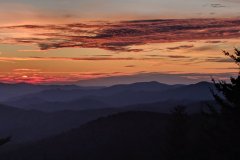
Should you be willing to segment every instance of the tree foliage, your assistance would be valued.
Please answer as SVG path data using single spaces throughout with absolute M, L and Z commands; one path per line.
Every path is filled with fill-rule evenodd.
M 236 78 L 232 77 L 230 78 L 230 82 L 222 81 L 217 81 L 213 80 L 213 81 L 218 92 L 212 91 L 214 97 L 217 103 L 219 104 L 220 108 L 215 108 L 217 107 L 210 106 L 210 112 L 207 113 L 208 118 L 208 122 L 206 131 L 208 136 L 208 142 L 211 147 L 212 153 L 220 159 L 226 159 L 231 160 L 240 159 L 240 50 L 236 49 L 235 48 L 235 52 L 232 54 L 226 51 L 223 51 L 225 55 L 231 57 L 238 66 L 239 72 Z

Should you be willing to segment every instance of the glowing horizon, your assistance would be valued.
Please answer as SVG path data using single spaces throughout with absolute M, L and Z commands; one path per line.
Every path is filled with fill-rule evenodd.
M 126 1 L 104 0 L 98 1 L 94 0 L 83 2 L 72 0 L 68 1 L 62 0 L 58 2 L 55 0 L 48 1 L 22 0 L 19 1 L 11 0 L 7 3 L 1 1 L 0 28 L 0 82 L 13 83 L 23 82 L 30 83 L 72 83 L 76 81 L 93 79 L 106 77 L 127 76 L 156 73 L 170 75 L 176 75 L 194 78 L 198 81 L 204 80 L 212 75 L 224 79 L 226 74 L 234 75 L 236 71 L 236 66 L 226 57 L 222 54 L 222 50 L 232 51 L 235 48 L 240 47 L 239 41 L 240 37 L 240 21 L 238 9 L 240 5 L 239 1 L 229 0 L 205 0 L 200 2 L 196 0 L 187 2 L 182 0 L 171 0 L 171 2 L 153 0 L 149 1 L 142 0 L 137 3 L 136 0 Z M 8 12 L 7 8 L 12 8 Z M 188 2 L 189 6 L 185 6 Z M 134 5 L 138 5 L 137 9 Z

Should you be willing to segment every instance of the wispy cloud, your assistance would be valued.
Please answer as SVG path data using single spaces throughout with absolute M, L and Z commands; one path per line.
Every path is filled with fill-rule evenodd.
M 97 56 L 93 57 L 59 57 L 22 57 L 24 58 L 16 57 L 0 57 L 0 61 L 12 62 L 13 61 L 57 61 L 61 60 L 66 61 L 119 61 L 123 60 L 124 61 L 141 60 L 153 60 L 162 59 L 159 57 L 154 58 L 144 57 L 140 58 L 134 57 L 102 57 Z M 178 58 L 178 56 L 174 56 L 171 58 Z M 182 58 L 182 56 L 179 56 L 179 58 Z
M 133 68 L 137 66 L 134 65 L 128 65 L 124 67 L 128 68 Z
M 229 63 L 233 63 L 234 61 L 232 59 L 219 57 L 210 57 L 208 58 L 204 61 L 209 62 L 222 62 L 225 63 L 223 62 Z
M 0 39 L 0 43 L 27 44 L 37 44 L 41 50 L 45 50 L 63 48 L 71 47 L 86 48 L 96 48 L 119 52 L 138 52 L 143 50 L 136 47 L 145 44 L 174 42 L 198 40 L 213 40 L 212 42 L 216 42 L 214 40 L 225 38 L 223 39 L 240 38 L 240 19 L 166 19 L 164 20 L 141 20 L 117 22 L 104 22 L 84 24 L 80 23 L 61 25 L 25 25 L 17 26 L 1 27 L 1 34 L 6 35 Z M 183 46 L 180 46 L 169 48 L 171 50 L 195 47 L 190 45 Z M 24 32 L 16 35 L 10 34 L 17 30 Z
M 215 4 L 211 4 L 211 7 L 216 8 L 222 8 L 227 7 L 225 5 L 217 3 L 213 3 Z
M 193 45 L 180 45 L 182 46 L 172 47 L 167 48 L 168 50 L 172 50 L 185 49 L 193 48 L 195 46 Z

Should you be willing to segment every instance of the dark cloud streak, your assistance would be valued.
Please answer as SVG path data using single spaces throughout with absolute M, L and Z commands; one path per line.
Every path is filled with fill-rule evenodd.
M 5 27 L 4 29 L 12 30 L 21 28 L 28 30 L 39 30 L 40 33 L 36 33 L 32 34 L 32 37 L 22 37 L 18 38 L 10 37 L 12 43 L 34 44 L 38 44 L 39 48 L 42 50 L 54 49 L 70 47 L 87 48 L 97 48 L 111 51 L 122 52 L 138 52 L 143 50 L 137 49 L 136 46 L 154 43 L 159 43 L 176 42 L 187 41 L 204 40 L 208 41 L 212 40 L 238 38 L 240 37 L 240 19 L 165 19 L 163 20 L 138 20 L 134 21 L 112 22 L 113 23 L 105 22 L 100 22 L 96 24 L 86 24 L 80 23 L 61 25 L 47 25 L 43 26 L 37 25 L 26 25 Z M 195 47 L 188 45 L 171 48 L 168 49 L 171 50 Z M 0 43 L 6 43 L 4 39 L 0 39 Z
M 167 48 L 168 50 L 172 50 L 185 49 L 193 48 L 195 46 L 193 45 L 180 45 L 182 46 L 172 47 Z

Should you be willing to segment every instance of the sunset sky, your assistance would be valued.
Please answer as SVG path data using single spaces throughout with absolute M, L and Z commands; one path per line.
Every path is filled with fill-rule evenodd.
M 138 81 L 149 80 L 155 80 L 166 83 L 181 83 L 195 81 L 210 80 L 212 76 L 223 80 L 230 75 L 234 75 L 237 71 L 236 65 L 222 54 L 222 50 L 232 51 L 240 46 L 240 0 L 234 0 L 7 0 L 0 0 L 0 82 L 15 83 L 21 82 L 34 83 L 73 83 L 77 81 L 108 77 L 149 77 Z

